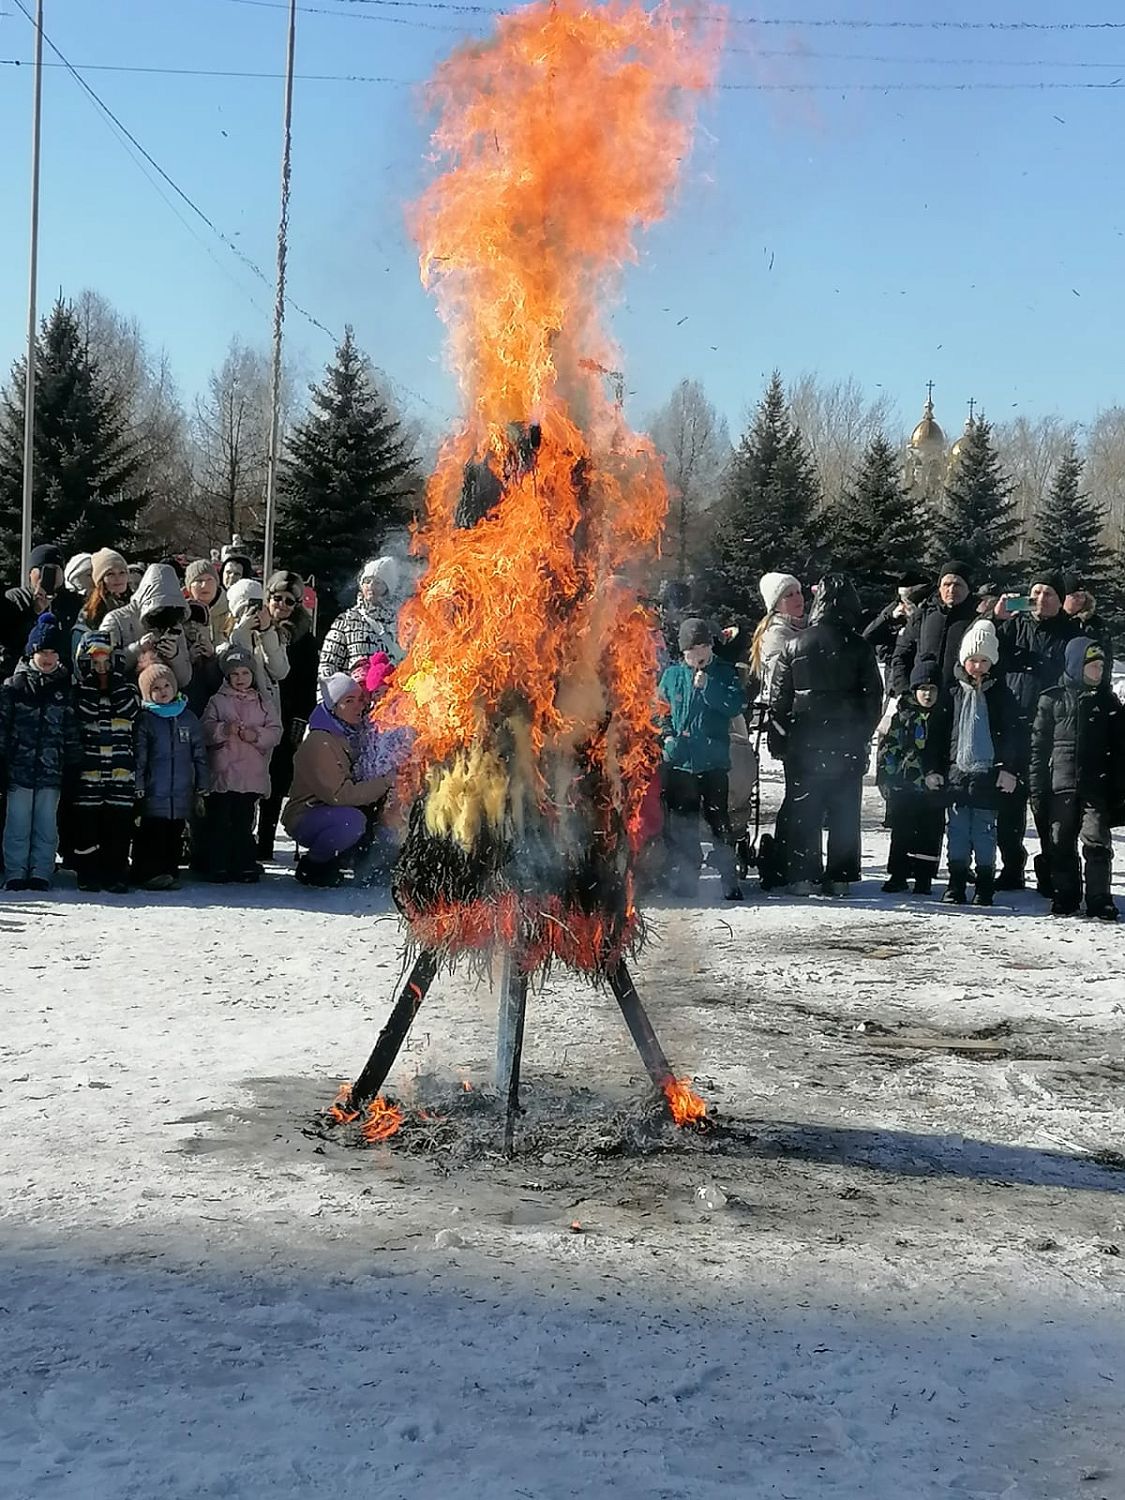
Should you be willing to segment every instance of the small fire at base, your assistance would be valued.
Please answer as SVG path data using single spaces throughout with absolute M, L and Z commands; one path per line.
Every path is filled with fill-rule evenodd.
M 703 1122 L 707 1117 L 707 1106 L 704 1100 L 693 1091 L 686 1080 L 671 1080 L 664 1086 L 663 1091 L 675 1124 L 679 1127 Z

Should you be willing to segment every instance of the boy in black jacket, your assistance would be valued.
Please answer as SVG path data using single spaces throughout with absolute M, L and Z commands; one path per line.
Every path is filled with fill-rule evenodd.
M 1052 915 L 1067 916 L 1079 911 L 1083 884 L 1078 855 L 1079 839 L 1084 850 L 1086 914 L 1105 921 L 1116 921 L 1119 915 L 1110 893 L 1112 858 L 1111 819 L 1125 768 L 1125 711 L 1106 683 L 1106 658 L 1102 645 L 1081 636 L 1067 644 L 1063 680 L 1040 695 L 1032 732 L 1029 793 L 1038 826 L 1048 831 L 1045 852 L 1053 896 Z
M 960 645 L 948 725 L 948 747 L 943 757 L 950 797 L 948 833 L 949 883 L 943 900 L 950 904 L 965 904 L 970 863 L 976 857 L 976 906 L 993 905 L 998 812 L 1018 788 L 1021 756 L 1021 718 L 1016 700 L 1004 680 L 996 672 L 1000 651 L 996 631 L 990 621 L 980 620 L 966 630 Z
M 882 888 L 885 893 L 905 893 L 913 877 L 915 895 L 929 895 L 939 863 L 945 827 L 944 773 L 939 767 L 941 748 L 948 740 L 948 703 L 941 695 L 941 669 L 936 661 L 926 659 L 915 666 L 910 677 L 910 691 L 899 698 L 888 732 L 879 745 L 877 782 L 886 793 L 891 834 L 887 880 Z

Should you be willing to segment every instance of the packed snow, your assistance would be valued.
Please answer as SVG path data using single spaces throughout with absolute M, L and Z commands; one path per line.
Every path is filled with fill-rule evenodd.
M 496 1154 L 453 1166 L 392 1144 L 354 1150 L 310 1126 L 370 1050 L 401 974 L 401 932 L 384 896 L 353 889 L 310 894 L 277 868 L 260 888 L 89 899 L 69 889 L 4 899 L 0 1047 L 3 1237 L 0 1289 L 0 1495 L 20 1500 L 359 1495 L 411 1500 L 723 1497 L 1116 1500 L 1125 1492 L 1125 1075 L 1120 931 L 1084 921 L 1051 922 L 1032 893 L 982 911 L 878 894 L 885 844 L 869 797 L 865 882 L 849 900 L 761 898 L 725 905 L 708 879 L 699 906 L 656 902 L 637 981 L 665 1047 L 731 1130 L 714 1141 L 667 1137 L 650 1151 L 614 1150 L 613 1125 L 648 1096 L 644 1073 L 610 997 L 558 972 L 530 1001 L 525 1059 L 529 1113 L 537 1091 L 574 1092 L 583 1129 L 548 1151 Z M 490 1082 L 496 997 L 461 971 L 436 983 L 390 1082 L 400 1099 Z M 585 1145 L 604 1114 L 608 1148 Z

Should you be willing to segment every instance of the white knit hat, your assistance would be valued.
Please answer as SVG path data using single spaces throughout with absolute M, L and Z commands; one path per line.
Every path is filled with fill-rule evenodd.
M 365 562 L 359 578 L 360 583 L 372 578 L 376 578 L 383 583 L 389 595 L 393 595 L 398 590 L 400 574 L 398 562 L 392 557 L 384 556 Z
M 777 572 L 769 572 L 762 576 L 759 582 L 759 590 L 766 608 L 767 613 L 772 612 L 783 595 L 792 587 L 802 588 L 800 582 L 794 575 Z
M 67 562 L 64 569 L 64 583 L 71 590 L 78 593 L 84 593 L 93 584 L 92 555 L 86 552 L 73 555 Z
M 318 686 L 320 700 L 323 706 L 331 712 L 336 708 L 343 699 L 353 692 L 362 691 L 360 684 L 349 674 L 342 672 L 337 672 L 321 680 Z
M 237 619 L 246 606 L 253 603 L 260 606 L 264 601 L 264 593 L 262 583 L 256 579 L 242 578 L 234 582 L 227 591 L 228 606 L 233 617 Z
M 979 618 L 964 632 L 959 651 L 959 659 L 962 665 L 971 657 L 985 657 L 994 666 L 998 663 L 1000 655 L 1000 646 L 995 628 L 991 621 Z

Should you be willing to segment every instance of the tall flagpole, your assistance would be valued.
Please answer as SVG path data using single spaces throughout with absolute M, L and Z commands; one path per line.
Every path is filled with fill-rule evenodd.
M 274 315 L 271 402 L 263 556 L 263 581 L 267 582 L 273 567 L 274 535 L 276 515 L 276 497 L 281 431 L 282 342 L 284 320 L 291 165 L 292 114 L 297 0 L 290 0 L 284 112 L 280 215 L 278 232 L 276 293 Z
M 28 314 L 27 363 L 25 385 L 25 412 L 20 563 L 22 584 L 27 582 L 32 548 L 32 517 L 34 486 L 34 449 L 36 378 L 37 288 L 39 223 L 43 38 L 43 0 L 37 0 L 34 84 Z

